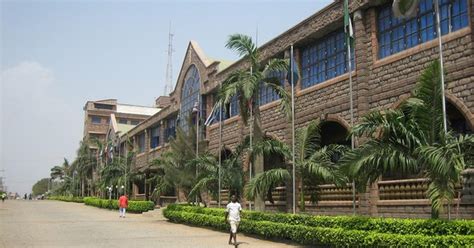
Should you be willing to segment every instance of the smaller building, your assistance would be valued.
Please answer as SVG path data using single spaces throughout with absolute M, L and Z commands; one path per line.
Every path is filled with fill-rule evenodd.
M 115 125 L 115 131 L 119 131 L 118 129 L 119 125 L 122 133 L 126 132 L 132 127 L 137 125 L 149 117 L 160 111 L 160 107 L 151 107 L 117 103 L 117 99 L 103 99 L 105 100 L 87 101 L 84 107 L 85 116 L 84 119 L 84 129 L 83 140 L 91 140 L 95 139 L 101 142 L 105 141 L 108 132 L 112 123 L 112 118 Z M 93 150 L 97 148 L 95 144 L 91 143 L 90 146 Z

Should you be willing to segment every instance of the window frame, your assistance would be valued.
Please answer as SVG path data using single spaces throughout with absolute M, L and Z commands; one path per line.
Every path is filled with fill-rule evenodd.
M 91 124 L 95 124 L 97 125 L 102 124 L 102 118 L 101 116 L 91 115 Z M 94 118 L 99 118 L 98 119 L 98 122 L 97 119 L 96 119 Z M 95 120 L 94 122 L 94 119 L 95 119 Z
M 377 46 L 377 59 L 384 59 L 391 56 L 411 48 L 416 47 L 424 43 L 437 39 L 437 30 L 435 6 L 433 0 L 421 0 L 418 7 L 416 16 L 411 18 L 404 19 L 395 18 L 391 10 L 391 4 L 386 4 L 378 7 L 375 19 L 376 26 Z M 441 35 L 442 36 L 452 33 L 469 26 L 469 8 L 466 0 L 439 0 L 440 7 Z M 394 39 L 394 30 L 400 31 L 398 39 Z M 458 21 L 457 25 L 453 25 L 454 21 Z M 462 6 L 466 7 L 463 10 Z
M 325 82 L 331 79 L 348 73 L 348 64 L 347 45 L 344 30 L 345 29 L 341 28 L 327 34 L 314 42 L 302 48 L 299 57 L 301 68 L 301 89 L 305 89 Z M 352 70 L 355 71 L 355 58 L 354 45 L 351 48 L 351 56 Z

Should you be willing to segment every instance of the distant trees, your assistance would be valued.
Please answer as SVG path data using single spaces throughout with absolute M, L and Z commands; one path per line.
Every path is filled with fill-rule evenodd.
M 48 187 L 50 180 L 50 178 L 44 178 L 38 181 L 33 185 L 32 190 L 33 195 L 40 195 L 45 193 L 48 191 Z

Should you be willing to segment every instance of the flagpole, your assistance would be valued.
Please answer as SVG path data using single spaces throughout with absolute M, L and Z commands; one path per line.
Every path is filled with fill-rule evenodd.
M 294 77 L 293 73 L 294 59 L 293 53 L 294 53 L 293 49 L 293 45 L 291 45 L 290 54 L 290 75 L 291 87 L 292 115 L 291 113 L 292 121 L 292 184 L 293 196 L 292 200 L 293 210 L 293 214 L 297 213 L 296 212 L 296 194 L 295 163 L 295 116 L 294 85 Z
M 222 104 L 220 104 L 219 109 L 219 151 L 218 157 L 219 161 L 218 174 L 218 206 L 220 209 L 221 205 L 221 175 L 222 157 L 222 114 Z
M 200 112 L 201 110 L 199 104 L 200 106 L 200 93 L 199 93 L 197 101 L 197 105 L 196 122 L 196 159 L 200 158 L 199 157 L 199 126 Z M 196 180 L 198 180 L 198 166 L 196 163 L 196 170 L 195 172 L 196 176 Z M 198 194 L 197 192 L 195 197 L 196 205 L 198 205 Z
M 253 125 L 254 121 L 253 120 L 253 106 L 251 102 L 250 104 L 250 121 L 251 121 L 249 130 L 250 146 L 250 151 L 251 157 L 249 160 L 249 182 L 252 178 L 253 162 L 253 157 Z M 249 199 L 249 210 L 252 210 L 252 199 Z M 251 65 L 250 70 L 250 75 L 254 74 L 253 73 L 253 70 Z
M 354 125 L 353 102 L 353 96 L 352 73 L 352 66 L 351 55 L 350 34 L 350 30 L 352 25 L 350 19 L 348 5 L 348 0 L 344 0 L 344 14 L 346 38 L 347 49 L 348 61 L 349 83 L 350 113 L 350 123 L 351 129 Z M 356 181 L 352 180 L 352 205 L 353 215 L 357 214 L 356 213 L 356 201 L 355 186 L 355 182 Z M 355 141 L 353 133 L 351 136 L 351 149 L 355 149 Z
M 444 66 L 443 57 L 442 38 L 441 29 L 440 16 L 439 5 L 439 1 L 435 0 L 434 5 L 435 3 L 435 7 L 437 26 L 437 31 L 438 41 L 439 51 L 441 82 L 442 107 L 443 121 L 443 128 L 446 135 L 447 132 L 447 124 L 446 111 L 445 90 Z M 448 220 L 452 219 L 451 218 L 450 204 L 448 201 Z

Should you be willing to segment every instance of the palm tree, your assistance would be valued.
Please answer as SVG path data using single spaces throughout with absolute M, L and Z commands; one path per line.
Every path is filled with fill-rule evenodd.
M 206 192 L 208 189 L 216 200 L 218 194 L 220 194 L 218 185 L 219 177 L 219 162 L 215 155 L 208 153 L 204 153 L 194 160 L 190 161 L 189 166 L 197 166 L 199 170 L 198 177 L 198 181 L 191 190 L 188 197 L 192 197 L 201 192 Z M 242 149 L 236 149 L 236 151 L 229 154 L 222 160 L 220 174 L 222 187 L 229 190 L 233 194 L 240 195 L 243 187 L 243 173 L 240 156 L 241 156 Z M 222 154 L 224 151 L 221 151 Z
M 444 132 L 441 99 L 442 98 L 439 62 L 435 60 L 422 74 L 417 85 L 413 91 L 412 96 L 401 105 L 398 110 L 376 111 L 372 112 L 363 117 L 360 123 L 353 128 L 351 132 L 356 136 L 368 138 L 367 142 L 346 154 L 343 159 L 343 163 L 347 169 L 348 173 L 356 180 L 361 187 L 375 182 L 382 174 L 400 172 L 404 174 L 423 174 L 430 179 L 428 193 L 432 207 L 432 217 L 437 218 L 443 209 L 443 202 L 451 202 L 454 196 L 454 185 L 459 183 L 460 173 L 466 166 L 465 155 L 473 147 L 474 139 L 473 135 L 455 135 L 452 131 Z
M 265 64 L 262 63 L 259 52 L 251 37 L 240 34 L 235 34 L 230 36 L 225 46 L 237 52 L 239 56 L 244 57 L 250 66 L 250 70 L 246 70 L 242 69 L 233 71 L 223 83 L 218 96 L 218 101 L 226 105 L 230 103 L 233 98 L 238 98 L 240 109 L 240 116 L 245 126 L 250 118 L 250 126 L 255 143 L 260 143 L 263 139 L 260 111 L 258 105 L 258 98 L 261 84 L 272 89 L 281 99 L 280 105 L 284 113 L 290 115 L 291 110 L 290 97 L 288 92 L 281 85 L 280 78 L 268 76 L 275 72 L 286 72 L 288 67 L 288 61 L 283 59 L 271 59 Z M 253 162 L 256 175 L 263 172 L 263 156 L 257 156 Z M 257 210 L 263 210 L 265 205 L 261 196 L 255 201 Z
M 302 185 L 300 195 L 300 207 L 303 212 L 305 205 L 304 188 L 305 184 L 317 185 L 319 183 L 333 183 L 340 185 L 345 182 L 345 178 L 336 165 L 336 158 L 344 153 L 347 147 L 342 145 L 332 144 L 324 147 L 321 142 L 321 123 L 318 121 L 312 121 L 307 126 L 297 129 L 296 133 L 295 148 L 295 163 L 296 175 L 301 179 Z M 251 180 L 247 186 L 246 191 L 248 197 L 252 199 L 258 194 L 269 193 L 276 186 L 284 183 L 291 179 L 291 172 L 285 168 L 279 168 L 268 170 Z M 279 151 L 287 159 L 291 158 L 287 145 L 276 141 L 271 141 L 278 143 L 271 146 L 274 147 L 280 147 Z M 261 147 L 269 147 L 267 144 Z M 257 153 L 261 150 L 257 148 Z
M 70 166 L 69 162 L 65 157 L 62 165 L 60 166 L 55 166 L 52 168 L 51 169 L 51 173 L 50 175 L 51 179 L 58 179 L 62 180 L 64 177 L 69 175 L 71 166 Z
M 77 170 L 81 183 L 81 195 L 84 196 L 86 192 L 85 193 L 86 188 L 86 184 L 89 178 L 91 181 L 93 176 L 92 174 L 97 165 L 97 160 L 93 155 L 91 150 L 89 147 L 89 142 L 85 141 L 81 141 L 80 146 L 77 152 L 77 156 L 74 162 L 76 171 Z
M 157 159 L 152 162 L 150 169 L 158 170 L 153 180 L 157 183 L 157 192 L 164 192 L 168 191 L 172 188 L 178 191 L 184 192 L 188 199 L 190 199 L 188 194 L 198 181 L 196 173 L 196 164 L 191 163 L 196 157 L 195 144 L 196 140 L 195 129 L 192 125 L 189 132 L 184 132 L 179 126 L 176 130 L 176 137 L 172 138 L 169 143 L 171 148 L 165 152 Z M 204 144 L 200 145 L 200 151 L 203 152 L 206 148 Z

